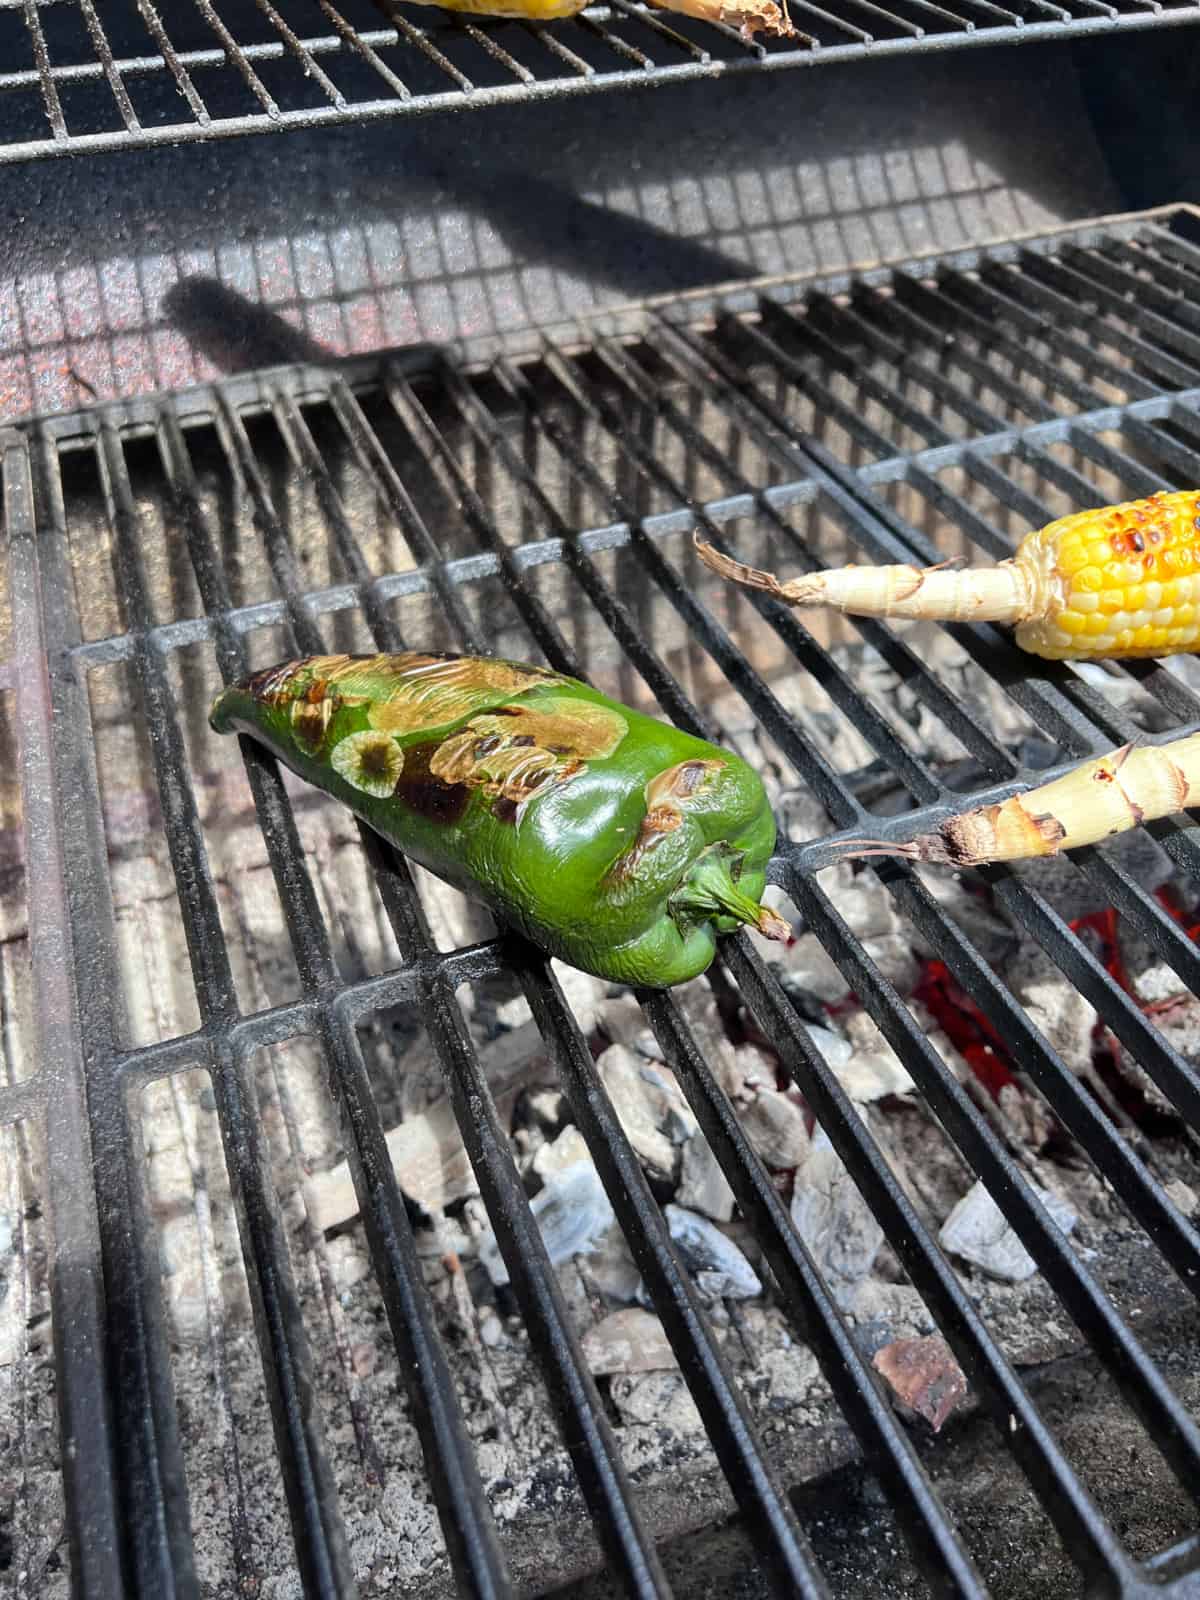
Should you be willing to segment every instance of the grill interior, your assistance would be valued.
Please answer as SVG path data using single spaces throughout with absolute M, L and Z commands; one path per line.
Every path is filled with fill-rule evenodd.
M 421 114 L 436 109 L 477 108 L 782 68 L 994 43 L 1041 42 L 1188 24 L 1200 15 L 1195 0 L 930 0 L 835 0 L 831 6 L 800 0 L 791 8 L 797 39 L 768 45 L 744 41 L 732 26 L 702 23 L 621 0 L 597 6 L 549 31 L 518 22 L 476 22 L 432 12 L 432 21 L 415 24 L 406 11 L 361 0 L 260 0 L 225 17 L 207 0 L 168 12 L 146 0 L 75 7 L 64 0 L 0 0 L 0 162 L 149 146 Z
M 1063 903 L 1094 894 L 1194 993 L 1197 947 L 1122 847 L 1079 851 L 1053 880 L 992 868 L 981 889 L 1090 1003 L 1161 1102 L 1169 1136 L 1113 1115 L 1063 1059 L 926 877 L 897 862 L 864 868 L 1018 1062 L 1029 1097 L 1060 1125 L 1093 1210 L 1068 1240 L 1044 1208 L 1046 1176 L 952 1071 L 830 896 L 836 842 L 850 832 L 900 839 L 1090 753 L 1200 729 L 1192 661 L 1091 670 L 1031 661 L 998 629 L 805 623 L 770 601 L 720 588 L 693 555 L 692 529 L 775 569 L 1008 554 L 1022 531 L 1070 509 L 1200 481 L 1200 245 L 1187 208 L 831 282 L 782 283 L 625 314 L 484 364 L 429 355 L 291 368 L 48 420 L 0 435 L 9 554 L 1 681 L 13 743 L 4 795 L 4 1211 L 18 1235 L 4 1311 L 0 1405 L 22 1451 L 8 1565 L 51 1594 L 155 1594 L 544 1593 L 597 1569 L 632 1594 L 749 1593 L 1200 1593 L 1197 1291 L 1200 1241 L 1177 1185 L 1196 1182 L 1200 1092 L 1192 1044 L 1130 995 Z M 773 878 L 912 1077 L 914 1114 L 966 1187 L 980 1177 L 1040 1270 L 1029 1302 L 1005 1299 L 953 1265 L 888 1151 L 896 1129 L 852 1104 L 761 948 L 739 936 L 692 994 L 636 997 L 735 1196 L 776 1320 L 701 1301 L 598 1074 L 572 976 L 463 909 L 263 754 L 209 734 L 204 709 L 222 681 L 292 653 L 420 646 L 536 659 L 722 743 L 751 735 L 783 798 Z M 817 1270 L 721 1087 L 711 1018 L 721 1013 L 768 1040 L 884 1232 L 896 1269 L 961 1363 L 971 1398 L 961 1424 L 936 1440 L 891 1409 L 864 1332 Z M 683 1375 L 644 1420 L 668 1436 L 667 1476 L 648 1470 L 645 1436 L 580 1354 L 596 1306 L 551 1269 L 507 1140 L 498 999 L 534 1026 Z M 384 1133 L 442 1082 L 510 1273 L 505 1343 L 483 1341 L 488 1296 L 397 1188 Z M 319 1232 L 309 1185 L 345 1154 L 363 1225 Z M 1179 819 L 1148 831 L 1183 880 L 1200 878 L 1195 830 Z M 807 1411 L 785 1399 L 797 1344 L 815 1357 Z M 903 693 L 877 694 L 844 653 L 861 648 Z M 1099 1407 L 1122 1454 L 1089 1428 Z M 815 698 L 788 699 L 800 668 Z

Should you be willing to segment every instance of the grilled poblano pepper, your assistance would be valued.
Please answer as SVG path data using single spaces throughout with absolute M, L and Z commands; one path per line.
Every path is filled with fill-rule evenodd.
M 211 709 L 214 730 L 251 734 L 301 777 L 336 797 L 412 859 L 454 886 L 480 899 L 547 952 L 602 979 L 663 988 L 690 979 L 708 968 L 717 935 L 747 924 L 769 938 L 787 938 L 788 924 L 759 902 L 777 829 L 760 779 L 739 757 L 608 699 L 583 683 L 537 667 L 497 659 L 411 653 L 394 655 L 311 657 L 282 664 L 225 689 Z

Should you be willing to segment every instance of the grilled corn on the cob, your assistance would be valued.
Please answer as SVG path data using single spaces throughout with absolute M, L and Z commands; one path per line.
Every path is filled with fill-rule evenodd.
M 787 13 L 787 0 L 725 0 L 652 0 L 653 5 L 705 21 L 735 26 L 748 39 L 758 32 L 777 37 L 795 37 L 795 30 Z M 540 22 L 564 19 L 579 14 L 592 0 L 412 0 L 418 4 L 435 5 L 441 9 L 480 16 Z M 395 0 L 375 0 L 379 8 L 388 14 Z
M 1068 515 L 1025 537 L 1013 557 L 991 568 L 846 567 L 808 574 L 789 582 L 736 562 L 696 539 L 699 554 L 714 571 L 744 586 L 761 589 L 796 607 L 824 607 L 854 615 L 949 621 L 996 621 L 1015 625 L 1017 643 L 1028 652 L 1049 659 L 1107 659 L 1161 656 L 1200 649 L 1200 492 L 1189 490 Z

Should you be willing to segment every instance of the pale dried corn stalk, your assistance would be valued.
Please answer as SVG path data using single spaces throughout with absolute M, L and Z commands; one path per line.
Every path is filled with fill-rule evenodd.
M 1200 643 L 1200 492 L 1189 490 L 1072 514 L 1026 536 L 1013 556 L 991 568 L 850 566 L 811 573 L 787 582 L 726 557 L 696 537 L 696 546 L 705 563 L 728 580 L 766 592 L 794 607 L 821 607 L 859 616 L 962 622 L 998 622 L 1015 625 L 1017 643 L 1028 652 L 1049 659 L 1106 659 L 1160 656 L 1195 650 Z
M 898 845 L 866 838 L 845 841 L 847 855 L 860 857 L 886 855 L 963 867 L 1041 857 L 1092 844 L 1146 822 L 1173 815 L 1200 802 L 1200 733 L 1156 746 L 1127 746 L 1082 764 L 1060 778 L 1000 802 L 963 813 L 944 822 L 936 831 Z

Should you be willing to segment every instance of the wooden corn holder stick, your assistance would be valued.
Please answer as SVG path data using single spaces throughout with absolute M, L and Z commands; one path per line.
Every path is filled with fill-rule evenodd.
M 1092 844 L 1146 822 L 1169 816 L 1200 803 L 1200 733 L 1157 746 L 1126 746 L 1082 765 L 1060 778 L 999 803 L 971 810 L 942 824 L 937 831 L 902 844 L 857 838 L 844 842 L 847 857 L 891 856 L 963 867 L 1057 855 L 1061 851 Z

